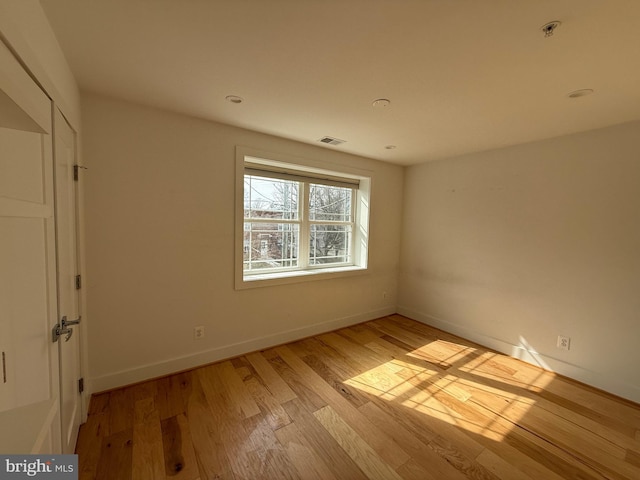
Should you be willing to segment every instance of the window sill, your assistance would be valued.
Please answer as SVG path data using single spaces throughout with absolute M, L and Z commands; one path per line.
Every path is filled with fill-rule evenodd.
M 305 270 L 248 275 L 236 280 L 236 290 L 248 289 L 252 288 L 269 286 L 290 284 L 318 280 L 322 280 L 359 275 L 367 273 L 367 267 L 351 266 L 349 267 L 340 267 Z

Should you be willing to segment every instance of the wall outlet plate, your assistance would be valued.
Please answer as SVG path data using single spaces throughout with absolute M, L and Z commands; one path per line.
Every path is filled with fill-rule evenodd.
M 560 349 L 568 351 L 570 350 L 570 345 L 571 341 L 570 337 L 561 335 L 559 335 L 557 339 L 557 347 Z
M 205 334 L 205 327 L 203 326 L 198 326 L 194 327 L 194 339 L 199 339 L 204 338 Z

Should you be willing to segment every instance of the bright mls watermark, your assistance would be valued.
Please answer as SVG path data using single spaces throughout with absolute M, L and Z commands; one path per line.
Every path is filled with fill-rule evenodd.
M 78 455 L 0 455 L 0 480 L 37 479 L 60 480 L 78 480 Z

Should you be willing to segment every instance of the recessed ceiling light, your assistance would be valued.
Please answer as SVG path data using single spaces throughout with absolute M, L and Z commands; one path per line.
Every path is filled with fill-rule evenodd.
M 384 148 L 388 150 L 392 150 L 397 148 L 396 145 L 386 145 Z
M 382 99 L 378 99 L 374 100 L 372 104 L 374 108 L 384 108 L 389 106 L 390 104 L 390 100 L 381 98 Z
M 227 101 L 235 104 L 239 104 L 243 102 L 243 98 L 235 95 L 229 95 L 224 98 L 227 100 Z
M 569 94 L 566 95 L 570 98 L 577 98 L 589 95 L 595 92 L 594 91 L 593 89 L 581 89 L 569 93 Z

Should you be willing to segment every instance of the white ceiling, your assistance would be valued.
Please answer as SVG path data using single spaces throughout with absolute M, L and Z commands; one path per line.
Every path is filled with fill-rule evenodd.
M 81 89 L 317 145 L 325 134 L 348 141 L 344 145 L 324 147 L 406 165 L 603 127 L 640 118 L 640 0 L 127 0 L 40 0 Z M 553 36 L 545 39 L 539 27 L 555 19 L 563 23 Z M 584 87 L 596 90 L 593 95 L 569 100 L 567 93 Z M 391 99 L 390 107 L 375 110 L 371 103 L 378 98 Z M 227 95 L 240 95 L 245 101 L 238 105 L 224 100 Z

